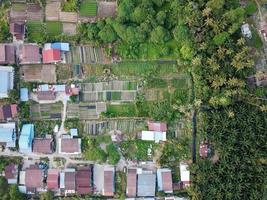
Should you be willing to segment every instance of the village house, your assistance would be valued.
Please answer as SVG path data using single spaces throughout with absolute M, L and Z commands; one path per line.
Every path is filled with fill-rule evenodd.
M 8 92 L 13 89 L 14 83 L 14 69 L 15 68 L 11 67 L 0 66 L 0 78 L 1 76 L 0 83 L 0 99 L 3 98 L 7 98 L 8 96 Z
M 22 153 L 28 153 L 32 152 L 32 144 L 34 136 L 34 125 L 32 124 L 24 124 L 22 128 L 19 140 L 19 151 Z
M 93 192 L 92 174 L 92 166 L 89 166 L 85 167 L 78 167 L 76 173 L 76 190 L 77 194 L 82 195 L 88 194 Z
M 3 121 L 10 121 L 17 117 L 17 105 L 15 104 L 7 104 L 5 105 L 0 105 L 0 119 L 1 123 Z
M 166 193 L 173 193 L 172 176 L 171 170 L 166 168 L 162 168 L 164 169 L 157 169 L 157 179 L 158 191 L 162 191 Z
M 137 184 L 137 196 L 142 197 L 153 197 L 155 196 L 156 184 L 156 176 L 152 171 L 148 171 L 140 170 L 142 171 L 138 172 Z
M 14 41 L 17 40 L 24 40 L 25 28 L 25 24 L 23 23 L 19 23 L 13 22 L 15 23 L 10 23 L 9 28 L 10 33 L 13 35 L 13 39 Z
M 15 55 L 16 55 L 15 50 L 15 46 L 12 44 L 0 44 L 0 64 L 15 64 L 16 60 Z
M 34 138 L 33 143 L 33 151 L 34 153 L 47 154 L 52 154 L 53 152 L 53 147 L 54 145 L 53 140 L 52 138 L 48 139 L 50 138 Z
M 50 63 L 65 62 L 65 53 L 70 51 L 69 43 L 55 42 L 57 43 L 47 43 L 44 45 L 43 52 L 43 63 Z
M 126 193 L 127 197 L 132 197 L 132 198 L 136 197 L 137 191 L 137 169 L 131 168 L 129 168 L 127 172 L 127 184 Z
M 0 123 L 0 145 L 3 146 L 7 148 L 15 148 L 16 146 L 16 125 L 13 121 L 12 123 Z
M 57 169 L 48 169 L 47 178 L 47 189 L 55 192 L 59 190 L 59 170 Z
M 23 45 L 19 47 L 19 58 L 20 64 L 37 64 L 41 63 L 41 57 L 39 51 L 39 46 L 36 44 L 23 44 Z
M 20 101 L 23 102 L 27 102 L 29 99 L 29 93 L 28 88 L 20 88 Z
M 104 169 L 104 186 L 102 194 L 104 196 L 113 196 L 115 191 L 115 168 L 112 166 L 105 166 Z
M 188 164 L 184 162 L 180 162 L 180 178 L 182 186 L 182 188 L 186 188 L 186 187 L 190 186 L 191 183 L 190 178 L 190 171 L 187 169 L 189 168 Z
M 158 143 L 162 141 L 166 141 L 167 137 L 166 139 L 167 124 L 166 123 L 158 122 L 149 121 L 147 122 L 148 128 L 150 130 L 146 131 L 142 131 L 141 135 L 141 139 L 147 141 L 155 141 L 155 143 Z
M 66 195 L 75 194 L 76 190 L 75 170 L 74 168 L 68 168 L 63 171 L 65 172 L 61 172 L 60 175 L 60 188 L 63 194 Z
M 65 154 L 74 155 L 81 154 L 81 139 L 79 138 L 59 138 L 59 143 L 58 141 L 59 149 L 59 154 Z
M 10 164 L 6 166 L 5 165 L 4 175 L 7 180 L 8 184 L 17 184 L 18 182 L 18 166 L 13 163 Z

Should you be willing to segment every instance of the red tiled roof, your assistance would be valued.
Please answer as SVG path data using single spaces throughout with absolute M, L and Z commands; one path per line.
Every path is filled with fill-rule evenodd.
M 22 49 L 20 54 L 20 58 L 21 64 L 29 64 L 40 63 L 39 47 L 37 45 L 33 44 L 24 44 L 22 47 Z
M 56 49 L 46 49 L 48 50 L 43 50 L 43 63 L 52 63 L 61 61 L 60 50 Z
M 17 174 L 17 169 L 16 165 L 12 163 L 12 164 L 7 165 L 5 168 L 5 178 L 8 179 L 12 179 L 16 178 Z
M 134 197 L 136 196 L 137 178 L 137 170 L 135 169 L 128 169 L 127 180 L 127 192 L 126 192 L 128 197 Z
M 48 170 L 47 183 L 47 188 L 51 190 L 55 190 L 59 188 L 59 171 L 56 169 L 50 169 Z
M 76 173 L 76 190 L 78 194 L 87 194 L 92 192 L 91 181 L 91 167 L 85 167 L 83 168 L 79 168 Z
M 65 190 L 74 190 L 76 189 L 75 184 L 75 172 L 65 172 Z
M 113 186 L 114 182 L 113 184 L 114 181 L 113 179 L 114 174 L 113 173 L 115 172 L 111 171 L 104 171 L 104 190 L 103 195 L 106 196 L 113 196 L 114 194 L 113 190 L 114 184 Z
M 35 167 L 33 168 L 26 169 L 25 180 L 25 186 L 28 188 L 38 188 L 42 187 L 43 183 L 42 171 L 39 169 Z
M 11 107 L 12 118 L 18 117 L 17 116 L 17 105 L 16 104 L 12 104 L 10 105 Z
M 61 140 L 61 152 L 67 153 L 71 153 L 80 152 L 80 148 L 79 139 L 77 138 L 64 138 L 62 139 Z
M 154 122 L 148 121 L 147 123 L 149 131 L 153 131 L 166 132 L 167 130 L 167 124 L 162 122 Z
M 15 47 L 13 45 L 5 44 L 0 44 L 0 64 L 14 64 L 15 62 Z
M 41 139 L 37 138 L 33 140 L 33 152 L 47 154 L 51 154 L 52 152 L 52 139 Z
M 172 179 L 172 175 L 170 171 L 166 172 L 162 172 L 162 178 L 163 190 L 166 191 L 171 191 L 173 190 Z

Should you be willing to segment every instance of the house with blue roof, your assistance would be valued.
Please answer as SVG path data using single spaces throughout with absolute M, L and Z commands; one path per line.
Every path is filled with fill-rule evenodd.
M 21 88 L 20 91 L 20 101 L 23 102 L 27 102 L 29 99 L 29 92 L 27 88 Z
M 0 99 L 3 98 L 8 98 L 8 92 L 13 89 L 14 81 L 14 69 L 15 68 L 7 66 L 9 67 L 0 66 L 0 95 Z
M 52 49 L 57 49 L 61 51 L 70 51 L 70 48 L 69 43 L 55 42 L 57 43 L 52 43 L 51 46 Z
M 32 124 L 24 124 L 22 128 L 19 140 L 19 151 L 22 153 L 27 153 L 32 152 L 32 145 L 34 137 L 34 125 Z
M 16 126 L 14 122 L 10 123 L 8 123 L 0 124 L 0 143 L 1 143 L 7 148 L 15 148 L 16 146 Z

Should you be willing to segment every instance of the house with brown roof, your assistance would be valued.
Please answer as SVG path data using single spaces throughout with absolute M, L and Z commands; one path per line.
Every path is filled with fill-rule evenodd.
M 75 174 L 76 176 L 75 169 L 71 168 L 67 168 L 69 169 L 65 169 L 65 171 L 60 173 L 60 188 L 62 192 L 64 195 L 75 194 L 76 188 L 76 179 Z
M 157 177 L 158 187 L 158 191 L 162 191 L 166 193 L 173 193 L 173 192 L 172 175 L 171 170 L 166 168 L 161 168 L 163 169 L 157 169 Z
M 16 55 L 15 50 L 15 46 L 12 44 L 0 44 L 0 64 L 15 64 L 16 61 L 15 56 Z
M 103 196 L 113 196 L 115 191 L 115 168 L 112 166 L 105 166 L 104 169 L 104 185 L 102 193 Z
M 81 139 L 79 138 L 59 138 L 59 153 L 62 154 L 66 154 L 73 155 L 80 154 L 81 152 Z
M 127 176 L 127 184 L 126 193 L 127 197 L 136 197 L 137 191 L 137 169 L 128 169 Z
M 56 99 L 56 93 L 53 91 L 39 91 L 38 90 L 37 95 L 38 100 L 43 101 L 50 101 L 48 100 L 52 101 Z
M 15 104 L 8 104 L 6 105 L 1 105 L 0 108 L 0 121 L 8 121 L 13 119 L 17 117 L 17 105 Z
M 51 139 L 43 138 L 35 138 L 33 141 L 33 151 L 34 153 L 47 154 L 52 154 L 53 152 L 53 148 L 54 144 L 52 139 L 50 138 Z
M 23 45 L 19 47 L 19 58 L 20 64 L 37 64 L 41 63 L 41 56 L 39 50 L 39 46 L 36 44 L 23 44 Z
M 51 83 L 55 83 L 56 81 L 56 66 L 54 65 L 44 65 L 40 64 L 42 65 L 25 65 L 21 67 L 21 76 L 24 81 L 29 82 L 34 82 Z
M 87 166 L 89 167 L 78 167 L 76 173 L 76 190 L 79 195 L 82 195 L 91 193 L 93 189 L 92 186 L 92 166 Z
M 33 165 L 29 167 L 31 168 L 26 169 L 25 174 L 25 184 L 27 193 L 33 194 L 38 191 L 42 189 L 43 187 L 43 171 L 36 166 L 37 165 Z
M 5 167 L 4 173 L 6 180 L 7 178 L 8 184 L 17 184 L 18 180 L 18 166 L 13 163 L 10 164 Z
M 57 191 L 59 188 L 59 170 L 57 169 L 48 169 L 47 182 L 47 189 L 53 191 Z
M 13 40 L 24 40 L 25 28 L 25 24 L 23 23 L 19 23 L 13 22 L 15 23 L 10 23 L 9 28 L 10 33 L 13 35 Z

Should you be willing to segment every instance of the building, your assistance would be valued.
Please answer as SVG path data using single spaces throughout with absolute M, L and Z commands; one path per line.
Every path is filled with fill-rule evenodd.
M 250 39 L 251 37 L 252 39 L 252 32 L 251 31 L 248 23 L 246 23 L 241 26 L 241 31 L 243 36 Z
M 81 139 L 79 138 L 59 138 L 59 153 L 62 154 L 71 154 L 69 155 L 74 154 L 74 155 L 76 154 L 80 154 L 81 152 Z
M 15 48 L 13 45 L 14 44 L 0 44 L 0 64 L 15 64 L 16 61 L 15 56 L 16 55 Z
M 204 142 L 201 142 L 199 149 L 199 153 L 201 158 L 207 158 L 209 157 L 211 153 L 211 149 L 209 143 L 206 141 L 202 141 Z
M 52 91 L 39 91 L 38 90 L 37 95 L 38 100 L 45 101 L 52 101 L 56 99 L 56 93 Z
M 48 169 L 47 180 L 47 189 L 53 191 L 57 191 L 59 188 L 59 173 L 58 169 Z
M 19 140 L 19 151 L 22 153 L 27 153 L 32 152 L 32 144 L 34 136 L 34 125 L 32 124 L 24 124 L 22 128 Z
M 162 141 L 166 141 L 166 132 L 149 131 L 148 131 L 142 131 L 141 135 L 141 139 L 147 141 L 156 141 L 154 142 L 158 143 Z
M 52 49 L 58 49 L 58 50 L 67 52 L 71 50 L 70 49 L 69 43 L 55 42 L 57 43 L 52 43 L 51 46 Z
M 9 28 L 10 33 L 12 34 L 14 39 L 17 40 L 24 40 L 25 28 L 25 24 L 21 23 L 10 23 Z
M 34 153 L 47 154 L 52 154 L 53 152 L 53 141 L 52 139 L 40 138 L 35 138 L 33 141 L 33 151 Z
M 148 130 L 151 131 L 162 132 L 166 132 L 167 130 L 167 124 L 162 122 L 157 122 L 149 121 L 147 122 L 148 128 Z
M 39 167 L 35 165 L 31 165 L 30 168 L 26 169 L 25 172 L 25 182 L 26 190 L 28 194 L 33 194 L 35 193 L 42 188 L 43 188 L 43 174 L 42 170 L 38 168 Z
M 18 182 L 18 166 L 13 163 L 10 164 L 6 166 L 5 167 L 4 173 L 5 177 L 7 180 L 8 184 L 17 184 Z
M 153 197 L 155 196 L 156 180 L 156 175 L 154 174 L 150 171 L 142 171 L 142 173 L 138 174 L 138 181 L 137 192 L 137 196 L 142 197 Z
M 162 191 L 166 193 L 173 193 L 172 175 L 171 171 L 172 170 L 165 168 L 161 169 L 157 169 L 157 171 L 158 191 Z
M 74 128 L 72 128 L 71 130 L 70 128 L 70 133 L 72 138 L 75 137 L 79 136 L 78 135 L 78 129 Z
M 69 168 L 67 169 L 65 169 L 65 171 L 60 173 L 60 188 L 65 195 L 71 194 L 75 194 L 76 189 L 75 170 L 76 169 Z
M 191 183 L 190 178 L 190 171 L 188 169 L 189 166 L 187 166 L 189 165 L 183 162 L 181 162 L 180 165 L 180 177 L 181 183 L 183 188 L 190 186 Z
M 44 48 L 43 53 L 43 63 L 52 63 L 61 62 L 61 57 L 60 50 L 56 49 L 49 49 L 45 50 Z
M 132 197 L 132 198 L 136 197 L 137 191 L 137 169 L 128 169 L 127 176 L 127 184 L 126 193 L 127 197 Z
M 0 75 L 1 79 L 0 80 L 0 99 L 3 98 L 8 98 L 8 92 L 13 89 L 14 81 L 14 68 L 12 67 L 8 67 L 0 66 Z
M 6 104 L 8 105 L 4 105 L 0 106 L 0 121 L 9 121 L 17 117 L 17 105 L 15 104 Z
M 80 195 L 88 194 L 92 192 L 93 190 L 92 185 L 93 187 L 92 180 L 92 167 L 90 166 L 86 167 L 79 167 L 76 172 L 76 192 Z
M 0 145 L 5 146 L 7 148 L 15 148 L 16 146 L 16 127 L 15 123 L 3 123 L 5 124 L 0 124 Z
M 29 92 L 27 88 L 21 88 L 20 91 L 20 101 L 23 102 L 27 102 L 29 99 Z
M 115 168 L 112 166 L 105 166 L 104 169 L 104 185 L 102 193 L 103 196 L 113 196 L 115 191 Z
M 38 45 L 36 44 L 25 44 L 21 46 L 19 52 L 20 52 L 19 55 L 20 64 L 37 64 L 41 63 L 41 58 Z

